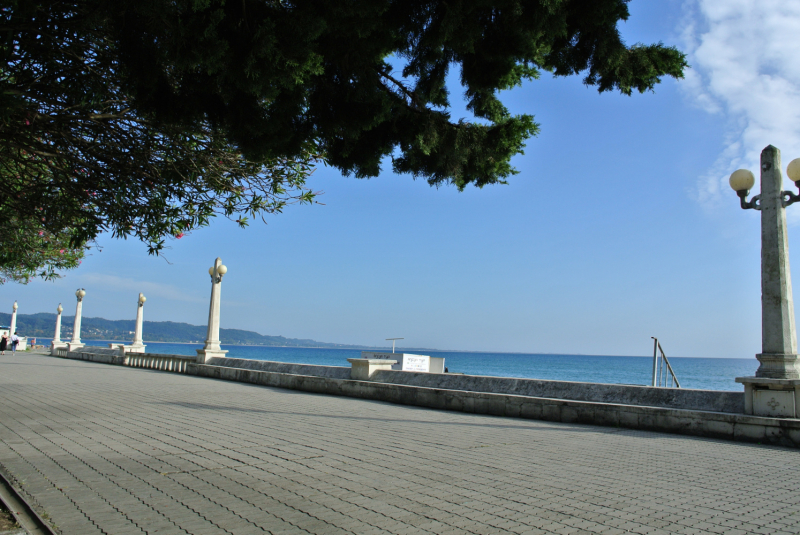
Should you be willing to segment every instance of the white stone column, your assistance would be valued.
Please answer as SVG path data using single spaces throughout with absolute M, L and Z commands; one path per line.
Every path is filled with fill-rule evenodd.
M 221 282 L 222 278 L 227 271 L 227 267 L 223 265 L 221 259 L 217 258 L 214 264 L 209 270 L 212 285 L 211 292 L 207 336 L 203 350 L 197 350 L 198 355 L 197 360 L 198 363 L 204 363 L 208 360 L 215 357 L 224 357 L 227 351 L 220 348 L 219 332 L 220 328 L 220 304 Z
M 762 352 L 755 356 L 760 363 L 754 377 L 740 377 L 735 380 L 745 385 L 745 409 L 747 413 L 763 416 L 796 418 L 800 415 L 797 388 L 800 384 L 800 371 L 798 367 L 797 345 L 786 222 L 780 152 L 776 147 L 770 145 L 761 152 L 761 190 L 760 194 L 762 279 Z
M 10 335 L 12 335 L 16 332 L 17 316 L 17 312 L 18 306 L 17 301 L 15 301 L 12 308 L 12 311 L 10 327 Z
M 56 324 L 53 342 L 60 343 L 61 341 L 61 325 L 63 308 L 60 303 L 57 309 L 57 313 Z
M 133 343 L 129 346 L 125 346 L 125 351 L 129 353 L 145 353 L 145 346 L 143 343 L 143 306 L 147 298 L 140 292 L 137 303 L 137 310 L 135 330 Z
M 62 307 L 61 302 L 57 308 L 57 314 L 54 338 L 51 344 L 51 355 L 56 355 L 56 349 L 65 347 L 68 345 L 66 343 L 61 341 L 61 327 L 63 307 Z
M 83 347 L 86 344 L 82 344 L 80 340 L 80 335 L 82 311 L 82 301 L 86 293 L 85 289 L 82 288 L 77 290 L 75 294 L 77 299 L 76 313 L 74 323 L 72 340 L 68 344 L 69 351 Z
M 785 210 L 782 201 L 782 191 L 783 181 L 780 167 L 781 163 L 780 150 L 769 145 L 761 154 L 761 210 L 762 268 L 762 352 L 756 356 L 761 364 L 756 373 L 756 377 L 783 379 L 800 379 L 797 367 L 797 340 L 796 336 Z

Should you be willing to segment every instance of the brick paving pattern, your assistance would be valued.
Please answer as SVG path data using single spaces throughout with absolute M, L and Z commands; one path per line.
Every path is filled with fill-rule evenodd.
M 310 394 L 168 373 L 22 354 L 0 357 L 0 466 L 20 484 L 23 493 L 64 534 L 341 534 L 623 534 L 800 534 L 800 451 L 788 449 L 601 427 L 553 423 L 430 410 L 355 399 Z

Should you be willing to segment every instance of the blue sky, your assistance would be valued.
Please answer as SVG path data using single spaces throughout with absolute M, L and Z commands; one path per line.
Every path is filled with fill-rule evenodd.
M 632 0 L 630 20 L 620 27 L 627 43 L 664 41 L 688 52 L 693 69 L 685 81 L 666 80 L 652 93 L 630 97 L 598 93 L 582 84 L 580 77 L 553 79 L 547 75 L 503 95 L 514 113 L 532 113 L 542 131 L 513 162 L 521 172 L 506 185 L 477 189 L 431 188 L 425 182 L 387 172 L 371 181 L 348 178 L 327 167 L 316 170 L 310 186 L 323 192 L 322 205 L 295 207 L 243 231 L 224 219 L 172 243 L 165 259 L 149 257 L 141 243 L 101 238 L 102 249 L 59 281 L 0 286 L 0 305 L 9 312 L 15 298 L 22 313 L 54 311 L 59 302 L 72 314 L 75 287 L 87 288 L 83 315 L 133 319 L 138 291 L 146 294 L 145 319 L 205 323 L 208 311 L 208 268 L 218 255 L 229 268 L 222 287 L 222 326 L 321 341 L 374 345 L 389 337 L 404 337 L 406 346 L 470 350 L 621 355 L 647 355 L 652 349 L 650 336 L 658 336 L 669 356 L 753 358 L 760 349 L 760 249 L 758 212 L 738 209 L 738 200 L 727 184 L 727 176 L 739 166 L 757 170 L 760 150 L 771 142 L 782 150 L 784 165 L 800 154 L 800 3 L 768 0 Z M 790 250 L 800 251 L 800 207 L 790 211 Z M 792 274 L 800 278 L 798 259 Z

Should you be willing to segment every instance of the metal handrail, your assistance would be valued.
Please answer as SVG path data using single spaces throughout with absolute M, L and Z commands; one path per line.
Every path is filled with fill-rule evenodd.
M 657 387 L 670 387 L 681 388 L 680 384 L 672 368 L 670 363 L 661 346 L 657 338 L 651 337 L 654 341 L 653 374 L 652 386 Z M 671 384 L 668 386 L 668 381 Z

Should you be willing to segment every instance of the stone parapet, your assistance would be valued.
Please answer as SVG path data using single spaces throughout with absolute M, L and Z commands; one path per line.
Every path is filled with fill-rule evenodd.
M 305 375 L 346 379 L 350 378 L 351 368 L 342 366 L 330 366 L 292 363 L 232 358 L 212 358 L 205 364 L 215 366 L 292 374 L 297 375 Z
M 206 377 L 325 394 L 345 396 L 445 410 L 452 410 L 472 413 L 572 423 L 578 423 L 664 432 L 741 441 L 770 443 L 800 448 L 800 419 L 769 418 L 738 414 L 610 403 L 590 402 L 471 391 L 449 390 L 367 381 L 296 375 L 206 365 L 190 364 L 186 373 Z
M 559 399 L 653 406 L 657 407 L 735 413 L 744 413 L 744 392 L 661 388 L 648 386 L 590 383 L 450 374 L 418 373 L 383 369 L 373 372 L 368 380 L 380 382 L 441 389 L 498 393 Z M 205 364 L 216 366 L 301 375 L 347 379 L 351 378 L 351 367 L 326 366 L 231 358 L 213 358 Z
M 102 363 L 118 365 L 124 365 L 126 357 L 121 347 L 109 348 L 105 348 L 90 346 L 83 346 L 75 349 L 69 348 L 64 357 L 76 360 L 83 360 Z
M 650 387 L 650 386 L 593 383 L 453 374 L 443 374 L 421 373 L 388 370 L 376 372 L 370 380 L 381 382 L 440 389 L 511 394 L 515 395 L 630 405 L 641 405 L 668 408 L 733 413 L 744 413 L 744 394 L 740 392 Z
M 62 355 L 58 355 L 66 358 L 141 368 L 185 373 L 189 362 L 195 362 L 195 357 L 182 355 L 160 354 L 126 353 L 124 345 L 120 344 L 107 349 L 93 346 L 87 346 L 75 351 L 69 351 Z

